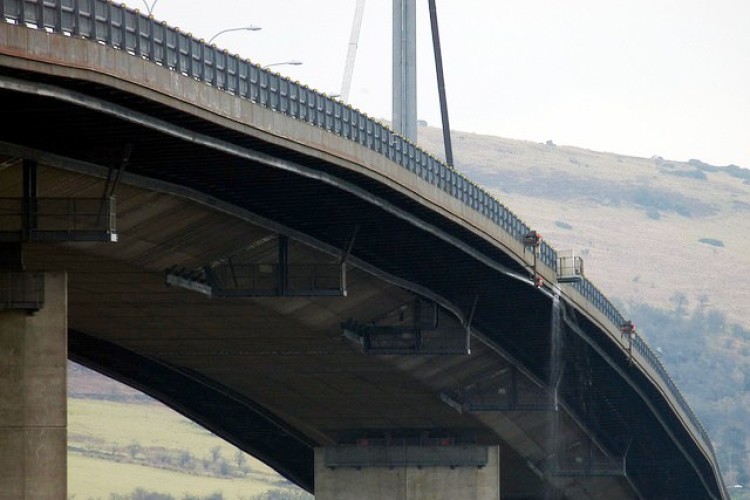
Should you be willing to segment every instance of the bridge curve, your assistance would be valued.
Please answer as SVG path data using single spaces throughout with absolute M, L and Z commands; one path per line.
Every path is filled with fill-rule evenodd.
M 474 343 L 472 357 L 492 359 L 493 366 L 517 365 L 529 381 L 545 386 L 549 378 L 550 334 L 554 295 L 560 295 L 568 344 L 566 354 L 576 360 L 561 382 L 561 398 L 571 429 L 578 428 L 610 456 L 628 457 L 625 475 L 614 488 L 648 498 L 681 491 L 684 497 L 726 497 L 708 436 L 651 350 L 636 336 L 630 354 L 619 330 L 625 319 L 588 280 L 568 285 L 557 284 L 557 255 L 553 248 L 542 242 L 538 272 L 547 285 L 537 289 L 527 273 L 532 260 L 522 240 L 531 229 L 480 187 L 361 113 L 144 16 L 107 2 L 82 0 L 71 2 L 2 2 L 2 94 L 5 107 L 17 126 L 3 134 L 2 153 L 7 157 L 34 158 L 59 171 L 53 175 L 84 191 L 85 179 L 104 177 L 102 149 L 118 151 L 127 143 L 135 143 L 124 201 L 143 199 L 148 191 L 198 204 L 183 211 L 197 215 L 210 208 L 243 219 L 252 226 L 295 238 L 322 252 L 340 257 L 353 239 L 348 258 L 356 268 L 390 286 L 432 299 L 451 315 L 453 328 L 470 327 Z M 134 355 L 147 352 L 146 361 L 161 358 L 158 348 L 134 343 L 81 316 L 82 331 L 72 334 L 71 356 L 140 386 L 211 426 L 214 421 L 184 401 L 164 395 L 165 386 L 97 356 L 109 349 L 99 342 L 110 341 L 112 352 L 124 346 Z M 534 473 L 544 449 L 529 452 L 530 444 L 497 429 L 528 417 L 498 421 L 497 415 L 456 413 L 449 405 L 434 420 L 442 427 L 486 428 L 479 438 L 489 441 L 494 431 L 507 442 L 514 466 Z M 285 408 L 281 416 L 257 406 L 252 413 L 272 422 L 277 436 L 292 436 L 290 447 L 308 447 L 335 439 L 324 431 L 304 427 Z M 465 381 L 433 380 L 407 359 L 389 357 L 385 363 L 419 380 L 422 387 L 450 401 Z M 283 451 L 276 467 L 309 490 L 314 486 L 303 462 Z M 257 451 L 263 437 L 237 438 L 238 425 L 225 429 L 214 423 L 218 433 Z M 572 498 L 586 498 L 579 480 L 546 478 Z M 168 262 L 132 259 L 124 250 L 116 259 L 155 272 L 163 270 Z M 50 266 L 54 259 L 43 250 L 31 249 L 38 266 Z M 66 131 L 41 117 L 65 116 L 71 124 Z M 332 315 L 334 325 L 351 312 L 343 306 Z M 544 426 L 545 418 L 537 418 L 526 433 Z M 153 240 L 153 247 L 163 249 L 170 242 Z M 89 249 L 96 258 L 112 250 Z M 207 253 L 203 241 L 189 248 Z M 167 353 L 161 362 L 179 366 Z M 404 291 L 387 291 L 405 301 Z M 473 369 L 473 377 L 489 371 Z

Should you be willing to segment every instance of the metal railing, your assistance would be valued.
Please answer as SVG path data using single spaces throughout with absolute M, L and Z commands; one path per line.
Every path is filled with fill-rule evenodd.
M 691 423 L 695 427 L 710 450 L 714 453 L 713 445 L 703 425 L 683 396 L 657 356 L 640 336 L 636 335 L 633 338 L 633 348 L 640 356 L 654 371 L 660 378 L 670 392 L 673 399 L 686 415 Z M 572 287 L 606 316 L 617 327 L 625 323 L 625 319 L 611 302 L 588 280 L 584 277 L 581 281 L 571 283 Z
M 504 231 L 520 242 L 530 228 L 495 198 L 455 170 L 395 132 L 356 109 L 240 57 L 229 53 L 144 14 L 106 0 L 0 0 L 0 17 L 7 22 L 61 34 L 89 39 L 129 53 L 265 107 L 326 130 L 377 152 L 469 206 L 498 225 Z M 711 442 L 702 426 L 653 352 L 639 338 L 637 350 L 662 379 L 679 405 L 702 435 L 709 447 Z M 573 286 L 618 328 L 624 319 L 607 298 L 585 278 Z M 557 272 L 558 261 L 556 251 L 543 241 L 540 247 L 540 261 Z
M 23 239 L 30 241 L 104 241 L 116 239 L 116 201 L 114 197 L 108 198 L 35 198 L 28 200 L 21 198 L 0 198 L 0 241 Z

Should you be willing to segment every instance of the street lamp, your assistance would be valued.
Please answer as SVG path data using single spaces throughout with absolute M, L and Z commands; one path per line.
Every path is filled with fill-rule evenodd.
M 153 2 L 149 5 L 147 1 L 146 0 L 142 0 L 146 7 L 148 15 L 151 16 L 153 12 L 153 10 L 158 0 L 153 0 Z
M 238 31 L 258 31 L 263 28 L 253 25 L 249 25 L 249 26 L 230 28 L 222 30 L 213 35 L 208 41 L 209 46 L 216 38 L 222 34 L 229 32 Z
M 292 60 L 288 61 L 272 63 L 267 65 L 263 65 L 263 69 L 267 69 L 271 67 L 283 65 L 287 65 L 298 66 L 303 64 L 303 62 L 295 60 Z

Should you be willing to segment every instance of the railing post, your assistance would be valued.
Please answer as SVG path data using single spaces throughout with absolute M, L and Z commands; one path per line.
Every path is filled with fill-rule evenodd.
M 74 0 L 73 5 L 73 28 L 72 33 L 76 36 L 81 36 L 80 17 L 80 3 L 79 5 L 80 0 Z
M 149 34 L 149 51 L 148 58 L 153 62 L 157 62 L 156 54 L 155 39 L 155 30 L 154 32 L 155 22 L 153 16 L 150 15 L 148 18 Z
M 143 55 L 141 49 L 141 14 L 138 12 L 136 12 L 135 17 L 135 30 L 134 28 L 135 36 L 135 44 L 134 51 L 137 56 L 142 57 Z
M 115 46 L 113 36 L 113 18 L 112 20 L 113 5 L 111 0 L 108 0 L 107 5 L 107 11 L 106 42 L 108 46 L 113 47 Z
M 206 82 L 206 68 L 205 55 L 206 47 L 205 43 L 199 41 L 195 41 L 195 45 L 197 45 L 198 49 L 198 54 L 193 54 L 196 58 L 199 57 L 200 58 L 198 62 L 197 75 L 196 74 L 197 79 L 203 82 Z
M 191 78 L 193 78 L 192 69 L 192 41 L 187 34 L 178 33 L 178 51 L 179 53 L 180 42 L 184 40 L 187 44 L 187 49 L 185 55 L 186 62 L 185 73 Z M 182 71 L 182 59 L 181 57 L 180 67 Z
M 25 1 L 21 0 L 17 3 L 19 3 L 19 24 L 23 26 L 26 22 L 25 9 L 26 11 L 25 5 Z
M 44 29 L 44 0 L 36 0 L 36 17 L 35 22 L 37 29 Z

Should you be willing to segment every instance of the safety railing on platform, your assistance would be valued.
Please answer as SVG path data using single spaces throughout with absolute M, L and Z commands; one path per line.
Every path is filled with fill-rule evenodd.
M 0 241 L 116 241 L 116 201 L 114 197 L 103 198 L 34 198 L 27 200 L 20 198 L 0 198 Z
M 492 196 L 455 170 L 383 125 L 356 109 L 240 57 L 229 53 L 144 14 L 107 0 L 0 0 L 0 16 L 4 21 L 71 36 L 87 38 L 127 52 L 202 82 L 358 143 L 382 155 L 466 204 L 492 221 L 520 242 L 531 229 Z M 706 443 L 711 444 L 705 431 L 658 360 L 639 338 L 639 351 L 673 393 L 677 402 L 700 431 Z M 605 296 L 587 280 L 572 285 L 618 328 L 623 318 Z M 540 261 L 557 272 L 557 252 L 543 241 L 540 248 Z

